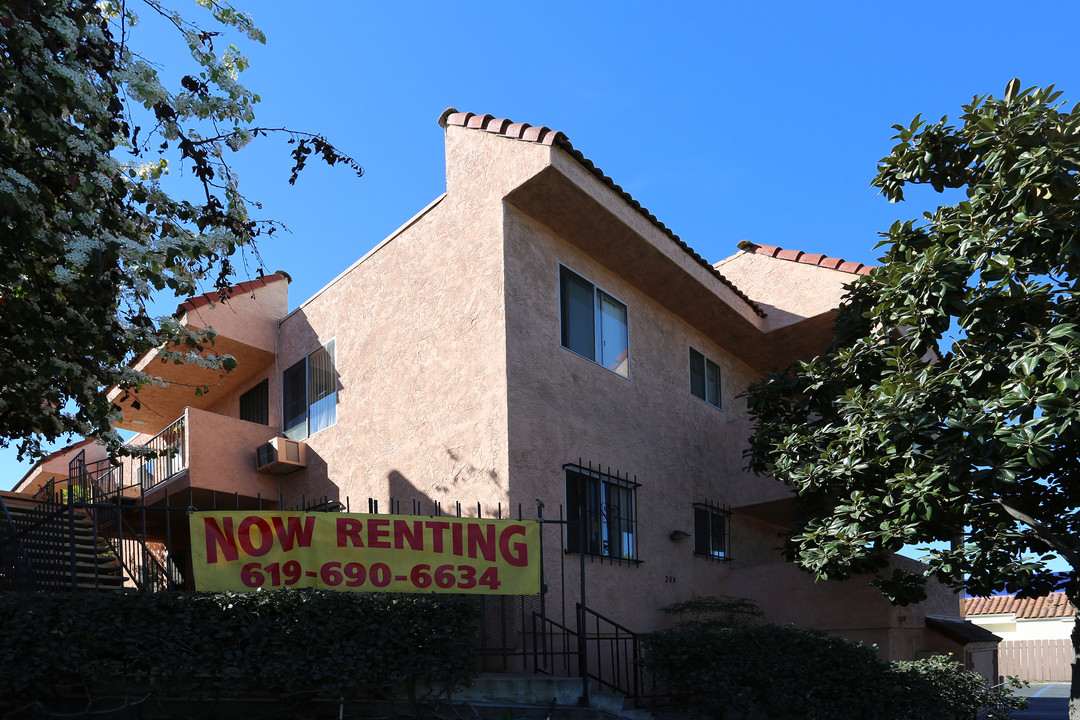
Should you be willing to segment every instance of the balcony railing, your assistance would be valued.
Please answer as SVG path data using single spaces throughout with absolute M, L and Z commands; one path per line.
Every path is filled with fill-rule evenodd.
M 134 485 L 139 487 L 143 492 L 147 492 L 188 467 L 187 439 L 185 419 L 187 415 L 181 415 L 178 419 L 164 429 L 144 444 L 139 455 L 134 458 Z

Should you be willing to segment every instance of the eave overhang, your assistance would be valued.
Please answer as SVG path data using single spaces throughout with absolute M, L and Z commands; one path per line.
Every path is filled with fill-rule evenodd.
M 110 389 L 107 395 L 108 400 L 122 409 L 123 419 L 113 427 L 145 434 L 155 434 L 180 417 L 186 406 L 206 410 L 218 403 L 224 397 L 246 390 L 254 378 L 275 361 L 274 351 L 248 344 L 234 338 L 218 335 L 207 352 L 217 356 L 229 355 L 236 359 L 238 365 L 230 372 L 208 369 L 195 363 L 176 364 L 166 358 L 162 350 L 151 351 L 134 362 L 133 368 L 161 378 L 165 386 L 147 384 L 135 390 L 125 391 L 115 387 Z
M 553 163 L 511 191 L 505 201 L 620 275 L 654 300 L 720 344 L 753 369 L 763 374 L 785 367 L 795 360 L 822 353 L 832 336 L 833 313 L 809 318 L 766 334 L 766 315 L 729 283 L 689 257 L 685 250 L 640 218 L 617 194 L 597 182 L 593 185 L 586 173 L 573 171 L 577 162 L 567 157 L 561 168 L 556 148 Z

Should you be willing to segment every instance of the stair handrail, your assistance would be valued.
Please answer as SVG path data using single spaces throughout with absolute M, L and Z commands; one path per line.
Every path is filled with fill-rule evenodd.
M 86 509 L 93 513 L 92 520 L 96 536 L 103 540 L 120 560 L 128 574 L 139 590 L 145 590 L 146 581 L 141 570 L 148 566 L 152 569 L 153 580 L 159 587 L 163 584 L 167 589 L 171 583 L 171 577 L 168 571 L 146 545 L 144 538 L 132 528 L 124 518 L 121 505 L 89 505 Z M 99 525 L 97 513 L 107 507 L 116 513 L 120 532 L 118 534 L 120 546 L 109 537 L 97 535 Z M 129 559 L 129 554 L 124 552 L 122 545 L 125 532 L 128 538 L 137 543 L 137 547 L 141 552 L 142 564 L 133 564 Z M 94 479 L 90 478 L 89 482 L 93 491 L 102 492 Z
M 115 496 L 115 502 L 119 503 L 124 488 L 123 483 L 123 465 L 114 464 L 112 456 L 89 464 L 85 461 L 85 450 L 81 450 L 68 464 L 68 484 L 65 501 L 69 503 L 77 502 L 90 503 L 97 503 L 101 498 L 109 499 L 110 495 L 102 486 L 100 481 L 104 478 L 119 474 L 120 478 L 114 481 L 115 488 L 111 491 Z M 108 470 L 102 471 L 98 467 L 105 463 Z M 89 470 L 92 465 L 94 470 Z
M 119 559 L 126 572 L 139 590 L 146 589 L 147 580 L 143 575 L 144 568 L 150 568 L 152 577 L 150 582 L 159 586 L 169 587 L 171 576 L 146 545 L 144 538 L 129 525 L 123 516 L 119 493 L 122 489 L 118 490 L 115 504 L 111 505 L 99 504 L 94 501 L 98 498 L 108 497 L 105 491 L 98 482 L 99 478 L 88 472 L 85 460 L 85 451 L 80 451 L 69 463 L 69 483 L 68 504 L 73 506 L 76 493 L 72 492 L 73 484 L 77 478 L 79 488 L 86 490 L 86 502 L 82 503 L 84 507 L 91 515 L 95 536 L 105 542 L 110 549 Z M 119 540 L 115 542 L 107 535 L 99 535 L 99 514 L 107 507 L 117 514 Z M 136 563 L 129 553 L 125 553 L 123 545 L 125 533 L 136 543 L 141 555 L 141 563 Z M 155 437 L 162 436 L 164 430 Z M 173 423 L 170 428 L 178 424 Z
M 0 550 L 11 543 L 15 543 L 14 562 L 9 566 L 14 570 L 13 579 L 14 589 L 30 591 L 35 590 L 37 585 L 36 574 L 21 538 L 22 531 L 18 530 L 4 500 L 0 494 L 0 508 L 3 512 L 3 516 L 6 521 L 5 528 L 10 530 L 9 536 L 0 543 Z M 5 553 L 0 553 L 1 558 Z
M 590 673 L 586 667 L 583 671 L 601 687 L 606 686 L 618 692 L 622 692 L 640 702 L 644 695 L 644 683 L 642 663 L 642 634 L 635 632 L 598 612 L 576 602 L 576 609 L 579 619 L 579 642 L 584 643 L 589 641 L 586 625 L 586 616 L 592 616 L 598 623 L 602 621 L 610 625 L 616 635 L 607 639 L 613 646 L 621 640 L 628 642 L 631 650 L 631 656 L 626 658 L 610 657 L 613 671 L 619 672 L 620 660 L 624 661 L 630 687 L 622 687 L 619 676 L 608 681 L 599 671 L 602 665 L 597 664 L 598 674 Z M 599 624 L 597 624 L 597 633 L 594 641 L 599 652 L 599 645 L 604 639 L 599 632 Z M 598 655 L 598 663 L 602 660 Z M 624 639 L 620 636 L 628 636 Z

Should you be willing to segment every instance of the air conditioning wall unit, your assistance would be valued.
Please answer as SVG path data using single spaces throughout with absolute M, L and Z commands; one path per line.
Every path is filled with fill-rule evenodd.
M 282 475 L 291 473 L 306 467 L 306 443 L 282 437 L 276 437 L 256 449 L 256 470 L 262 473 Z

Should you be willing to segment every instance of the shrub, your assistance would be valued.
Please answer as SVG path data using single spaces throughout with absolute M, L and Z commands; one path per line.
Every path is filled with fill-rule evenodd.
M 413 687 L 419 682 L 448 692 L 468 682 L 474 675 L 476 606 L 468 597 L 372 594 L 303 590 L 245 593 L 138 594 L 0 593 L 0 697 L 23 700 L 44 699 L 71 693 L 99 692 L 102 687 L 124 687 L 152 693 L 167 688 L 169 693 L 200 697 L 241 696 L 287 697 L 357 695 L 400 683 Z
M 646 663 L 660 681 L 682 704 L 716 718 L 757 711 L 776 719 L 827 719 L 872 718 L 880 702 L 879 693 L 887 668 L 870 647 L 855 645 L 821 632 L 770 625 L 730 628 L 708 625 L 695 628 L 684 626 L 651 634 L 646 641 Z
M 1000 686 L 988 687 L 980 674 L 965 670 L 961 664 L 945 656 L 932 656 L 918 661 L 899 661 L 891 663 L 891 673 L 902 700 L 902 719 L 907 720 L 936 720 L 943 717 L 974 718 L 981 711 L 986 711 L 985 718 L 989 720 L 1010 718 L 1010 709 L 1021 709 L 1026 706 L 1026 700 L 1012 695 L 1011 688 Z
M 775 720 L 821 720 L 863 718 L 878 720 L 938 720 L 944 718 L 973 718 L 983 709 L 987 718 L 1007 718 L 1009 709 L 1023 707 L 1026 701 L 1013 697 L 1007 688 L 987 688 L 983 677 L 947 657 L 935 656 L 920 661 L 887 663 L 879 659 L 873 647 L 853 644 L 820 631 L 770 625 L 750 626 L 747 622 L 761 614 L 751 601 L 728 598 L 701 598 L 663 608 L 665 613 L 698 618 L 652 634 L 645 639 L 645 664 L 680 706 L 720 720 L 753 713 Z

